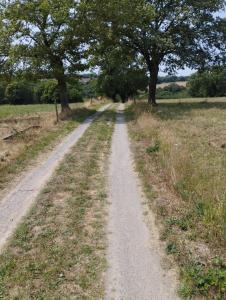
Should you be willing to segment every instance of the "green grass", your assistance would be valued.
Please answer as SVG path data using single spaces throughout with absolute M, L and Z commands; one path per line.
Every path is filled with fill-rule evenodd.
M 130 106 L 127 110 L 127 119 L 129 123 L 129 129 L 138 170 L 141 176 L 146 194 L 150 201 L 150 208 L 154 209 L 164 228 L 161 235 L 163 240 L 167 242 L 166 249 L 167 253 L 174 256 L 181 268 L 181 275 L 182 283 L 181 294 L 188 298 L 201 293 L 208 299 L 223 299 L 226 292 L 226 275 L 225 264 L 214 265 L 213 258 L 225 262 L 226 230 L 226 151 L 221 146 L 225 143 L 226 119 L 226 98 L 217 98 L 215 99 L 194 99 L 179 101 L 167 100 L 161 101 L 157 108 L 152 108 L 144 102 Z
M 0 189 L 5 188 L 10 181 L 12 181 L 13 177 L 19 173 L 28 165 L 31 160 L 36 158 L 40 153 L 49 149 L 54 145 L 61 139 L 73 130 L 89 116 L 95 113 L 99 105 L 95 106 L 89 109 L 81 107 L 82 103 L 74 111 L 72 119 L 60 123 L 56 125 L 55 130 L 51 131 L 44 132 L 34 140 L 30 141 L 28 137 L 27 146 L 21 151 L 15 160 L 11 161 L 7 165 L 3 165 L 0 171 Z
M 33 105 L 0 105 L 0 119 L 7 118 L 19 117 L 24 115 L 28 115 L 46 112 L 55 112 L 55 105 L 53 104 L 35 104 Z M 75 109 L 76 108 L 80 107 L 84 104 L 80 103 L 74 103 L 70 104 L 71 108 Z M 60 105 L 58 105 L 58 108 L 60 112 Z
M 17 117 L 20 116 L 30 114 L 46 112 L 54 112 L 55 110 L 55 106 L 51 104 L 37 104 L 35 105 L 1 105 L 0 108 L 0 119 L 3 118 Z
M 114 112 L 107 112 L 94 122 L 63 162 L 40 196 L 28 217 L 24 221 L 16 232 L 9 245 L 0 258 L 0 298 L 5 299 L 103 299 L 103 272 L 106 268 L 105 253 L 105 208 L 106 202 L 105 179 L 105 168 L 110 149 L 111 141 L 114 125 Z

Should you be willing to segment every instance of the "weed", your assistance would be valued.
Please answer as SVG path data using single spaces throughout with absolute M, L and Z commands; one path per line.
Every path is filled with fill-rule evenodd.
M 154 145 L 147 148 L 146 151 L 148 154 L 159 152 L 160 148 L 160 144 L 159 141 L 156 141 Z
M 169 242 L 166 247 L 166 250 L 167 254 L 174 254 L 178 253 L 178 250 L 176 245 L 175 242 Z
M 222 268 L 218 268 L 214 267 L 208 268 L 207 269 L 203 266 L 195 264 L 191 264 L 183 269 L 182 272 L 183 282 L 181 290 L 181 294 L 185 297 L 190 297 L 195 294 L 200 294 L 207 295 L 211 290 L 214 295 L 219 299 L 223 299 L 226 292 L 226 270 Z

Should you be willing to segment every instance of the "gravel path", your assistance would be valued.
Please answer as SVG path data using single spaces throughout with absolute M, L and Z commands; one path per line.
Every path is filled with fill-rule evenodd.
M 55 170 L 59 165 L 66 153 L 68 153 L 73 145 L 76 143 L 85 132 L 95 118 L 109 107 L 111 105 L 106 105 L 99 110 L 96 114 L 88 118 L 77 128 L 62 141 L 51 153 L 45 161 L 44 161 L 38 166 L 28 172 L 25 176 L 8 195 L 4 197 L 0 203 L 0 251 L 2 250 L 8 239 L 16 228 L 23 217 L 25 216 L 38 195 Z
M 175 278 L 173 278 L 161 268 L 160 257 L 158 250 L 158 242 L 155 237 L 155 233 L 150 231 L 144 220 L 142 204 L 142 194 L 138 179 L 133 168 L 133 162 L 129 145 L 129 141 L 123 111 L 118 113 L 115 132 L 113 137 L 112 152 L 110 160 L 109 181 L 109 196 L 110 206 L 108 230 L 109 232 L 108 238 L 109 242 L 108 256 L 109 268 L 107 272 L 105 299 L 126 300 L 161 300 L 165 299 L 170 300 L 174 300 L 178 299 L 175 292 Z M 122 105 L 119 109 L 123 109 Z

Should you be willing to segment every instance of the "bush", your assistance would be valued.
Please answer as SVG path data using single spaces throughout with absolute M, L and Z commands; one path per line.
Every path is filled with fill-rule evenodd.
M 83 94 L 82 90 L 79 90 L 78 88 L 71 85 L 68 86 L 68 91 L 69 101 L 70 103 L 83 102 Z
M 6 83 L 4 82 L 0 82 L 0 104 L 6 104 L 7 102 L 5 98 Z
M 89 82 L 83 85 L 83 91 L 84 97 L 89 99 L 90 98 L 97 98 L 100 94 L 99 90 L 98 85 L 97 79 L 93 78 L 89 81 Z
M 5 92 L 5 98 L 7 102 L 7 103 L 16 105 L 23 104 L 31 104 L 34 102 L 33 91 L 33 84 L 30 83 L 26 81 L 15 81 L 7 85 Z
M 5 88 L 3 84 L 0 84 L 0 105 L 5 103 L 18 105 L 19 104 L 32 104 L 36 103 L 45 104 L 52 104 L 56 101 L 59 102 L 59 95 L 57 87 L 57 81 L 53 79 L 46 79 L 42 80 L 38 80 L 35 84 L 31 82 L 23 80 L 24 81 L 15 81 L 11 83 Z M 79 84 L 77 80 L 73 83 L 68 84 L 68 90 L 69 102 L 82 102 L 83 100 L 84 92 L 81 84 Z
M 218 97 L 225 96 L 226 94 L 226 69 L 222 68 L 212 68 L 214 69 L 203 72 L 199 72 L 191 76 L 188 86 L 189 86 L 189 94 L 193 97 Z
M 156 95 L 157 99 L 170 99 L 187 98 L 188 96 L 188 91 L 186 87 L 180 86 L 176 84 L 170 84 L 170 85 L 163 88 L 158 88 L 157 91 Z
M 35 88 L 34 95 L 35 93 L 35 102 L 40 103 L 50 103 L 48 104 L 54 103 L 57 99 L 58 101 L 57 88 L 57 81 L 52 79 L 50 80 L 43 80 L 39 81 Z

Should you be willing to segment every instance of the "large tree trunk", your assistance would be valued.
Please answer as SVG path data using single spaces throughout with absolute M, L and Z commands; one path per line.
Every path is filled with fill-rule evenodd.
M 157 64 L 152 63 L 149 67 L 149 71 L 150 75 L 149 80 L 149 95 L 148 100 L 149 104 L 153 105 L 153 106 L 157 105 L 156 98 L 156 93 L 158 78 L 159 69 L 159 65 Z
M 59 98 L 61 106 L 61 111 L 60 118 L 68 116 L 66 115 L 71 113 L 71 110 L 69 104 L 69 100 L 68 96 L 66 79 L 65 74 L 64 66 L 61 58 L 57 56 L 53 55 L 51 55 L 51 64 L 53 71 L 53 75 L 55 79 L 56 79 L 58 83 L 57 88 L 59 96 Z
M 61 114 L 65 115 L 71 112 L 71 109 L 70 109 L 68 96 L 67 87 L 66 81 L 64 77 L 62 77 L 57 79 L 58 83 L 59 101 L 60 99 L 61 109 Z

